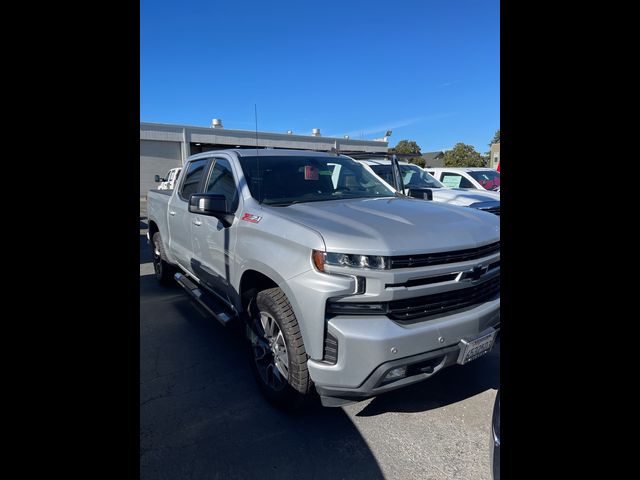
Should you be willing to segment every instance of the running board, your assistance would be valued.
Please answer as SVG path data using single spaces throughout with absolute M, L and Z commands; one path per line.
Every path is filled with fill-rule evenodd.
M 185 275 L 181 273 L 177 273 L 173 276 L 177 283 L 181 286 L 208 312 L 212 315 L 224 326 L 228 325 L 233 319 L 228 313 L 226 313 L 221 305 L 209 295 L 205 293 L 190 279 Z

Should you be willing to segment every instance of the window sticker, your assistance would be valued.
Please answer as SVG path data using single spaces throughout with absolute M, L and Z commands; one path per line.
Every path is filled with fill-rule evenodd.
M 304 169 L 304 179 L 307 180 L 318 180 L 319 178 L 319 171 L 317 167 L 311 165 L 307 165 Z
M 461 176 L 455 175 L 448 176 L 444 175 L 441 181 L 446 187 L 453 188 L 459 188 L 462 178 Z

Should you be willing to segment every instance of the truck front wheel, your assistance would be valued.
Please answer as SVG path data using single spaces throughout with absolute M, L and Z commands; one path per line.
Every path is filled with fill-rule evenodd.
M 155 276 L 159 283 L 166 286 L 170 285 L 173 281 L 173 275 L 175 271 L 174 267 L 167 262 L 160 233 L 157 232 L 153 235 L 150 247 L 151 247 L 153 259 L 153 263 Z
M 252 370 L 262 391 L 270 402 L 282 408 L 293 409 L 302 406 L 313 392 L 312 384 L 307 367 L 308 356 L 306 352 L 296 317 L 286 296 L 280 288 L 271 288 L 258 293 L 249 310 L 248 332 L 252 360 L 251 365 Z

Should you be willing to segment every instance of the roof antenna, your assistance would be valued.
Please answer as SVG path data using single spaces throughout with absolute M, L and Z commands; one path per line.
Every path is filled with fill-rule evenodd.
M 259 179 L 258 186 L 258 202 L 262 205 L 261 186 L 263 180 L 261 176 L 259 162 L 258 128 L 257 111 L 257 106 L 254 102 L 254 111 L 255 125 L 256 147 L 256 157 L 257 171 L 257 175 Z

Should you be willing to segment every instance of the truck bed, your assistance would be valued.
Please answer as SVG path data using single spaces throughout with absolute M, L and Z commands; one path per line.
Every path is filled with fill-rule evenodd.
M 163 190 L 153 189 L 148 191 L 147 198 L 147 215 L 150 229 L 150 233 L 152 236 L 155 227 L 161 234 L 163 239 L 168 239 L 168 228 L 167 224 L 168 206 L 173 190 Z

